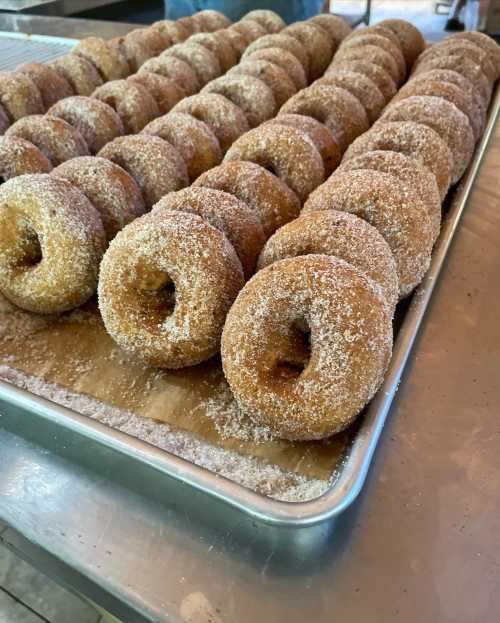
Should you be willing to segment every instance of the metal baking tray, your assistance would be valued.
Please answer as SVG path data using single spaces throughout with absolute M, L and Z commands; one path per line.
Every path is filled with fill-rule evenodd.
M 339 470 L 338 477 L 321 497 L 305 502 L 288 502 L 278 501 L 256 493 L 234 482 L 149 444 L 5 382 L 0 380 L 0 413 L 9 416 L 0 420 L 0 426 L 8 425 L 9 417 L 17 419 L 24 415 L 44 422 L 52 430 L 63 430 L 64 436 L 76 445 L 87 441 L 110 449 L 131 460 L 153 469 L 160 478 L 177 481 L 182 485 L 192 487 L 240 510 L 251 517 L 270 524 L 297 527 L 305 527 L 329 520 L 343 511 L 355 500 L 363 485 L 379 438 L 433 292 L 438 277 L 462 214 L 465 208 L 500 110 L 500 89 L 497 89 L 492 100 L 486 130 L 467 172 L 457 188 L 450 195 L 440 236 L 435 246 L 430 267 L 425 279 L 409 300 L 398 307 L 405 306 L 395 342 L 391 362 L 382 386 L 361 417 L 351 446 Z

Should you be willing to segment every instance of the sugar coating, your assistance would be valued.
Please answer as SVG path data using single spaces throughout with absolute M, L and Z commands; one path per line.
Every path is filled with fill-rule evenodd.
M 191 95 L 199 91 L 202 85 L 200 83 L 195 72 L 188 63 L 181 59 L 173 56 L 165 56 L 163 52 L 159 57 L 153 58 L 142 65 L 138 73 L 146 72 L 157 73 L 171 79 L 181 87 L 187 95 Z
M 297 22 L 287 27 L 283 32 L 297 39 L 304 47 L 308 54 L 310 79 L 312 81 L 320 77 L 325 71 L 333 56 L 334 48 L 330 37 L 323 27 L 313 22 L 305 21 Z
M 15 74 L 11 72 L 0 72 L 0 103 L 11 122 L 22 118 L 28 115 L 42 114 L 45 110 L 41 94 L 37 86 L 29 76 L 22 74 Z
M 48 65 L 57 71 L 70 84 L 75 94 L 85 96 L 90 96 L 95 89 L 104 83 L 99 73 L 92 63 L 75 54 L 68 54 L 51 61 Z
M 297 92 L 295 85 L 284 69 L 270 61 L 263 59 L 257 59 L 252 56 L 243 61 L 229 71 L 229 75 L 249 75 L 259 79 L 265 83 L 272 91 L 277 108 L 281 107 L 287 100 Z
M 379 25 L 390 30 L 397 36 L 407 63 L 408 67 L 411 67 L 417 58 L 425 48 L 425 41 L 420 31 L 412 24 L 406 20 L 398 19 L 387 19 L 380 22 Z
M 191 43 L 190 39 L 185 42 L 173 46 L 162 53 L 162 57 L 166 57 L 173 56 L 187 63 L 193 70 L 196 74 L 200 85 L 204 85 L 220 76 L 222 72 L 219 62 L 216 55 L 202 45 L 195 43 Z
M 417 65 L 426 60 L 442 56 L 464 56 L 470 59 L 479 66 L 489 81 L 493 83 L 496 79 L 497 75 L 497 70 L 494 66 L 489 54 L 473 42 L 463 39 L 446 39 L 438 43 L 432 45 L 423 52 L 417 61 Z
M 303 67 L 298 59 L 290 52 L 278 47 L 268 47 L 253 51 L 247 56 L 248 60 L 267 60 L 284 70 L 293 82 L 297 90 L 304 89 L 307 85 L 307 78 Z
M 242 17 L 242 21 L 251 20 L 258 22 L 262 26 L 264 27 L 269 34 L 280 32 L 286 25 L 283 19 L 275 12 L 271 10 L 257 9 L 247 13 Z
M 2 136 L 0 139 L 0 180 L 5 181 L 11 178 L 26 174 L 43 173 L 48 173 L 52 169 L 52 165 L 46 156 L 34 145 L 31 142 L 19 137 L 10 137 Z
M 363 44 L 365 45 L 347 46 L 339 49 L 336 54 L 334 62 L 350 60 L 367 60 L 380 66 L 388 72 L 397 85 L 401 83 L 400 70 L 396 61 L 391 54 L 379 46 L 371 44 Z M 358 41 L 358 39 L 353 39 L 353 41 Z
M 345 70 L 363 74 L 375 83 L 382 94 L 386 104 L 396 94 L 397 90 L 396 83 L 388 72 L 380 66 L 374 63 L 357 59 L 340 61 L 336 62 L 335 59 L 325 73 L 325 77 L 328 77 L 331 73 L 336 74 L 338 69 L 341 71 Z
M 117 45 L 121 53 L 126 57 L 131 73 L 135 72 L 149 59 L 157 56 L 166 49 L 164 38 L 157 29 L 151 28 L 139 28 L 131 31 L 123 37 L 119 37 L 115 39 Z
M 309 21 L 318 24 L 323 28 L 328 31 L 334 44 L 336 43 L 336 47 L 351 33 L 352 29 L 344 19 L 338 16 L 331 14 L 325 14 L 327 13 L 318 15 L 312 17 Z
M 307 76 L 309 76 L 309 59 L 306 51 L 298 40 L 290 35 L 279 33 L 262 36 L 257 40 L 251 43 L 243 54 L 243 58 L 251 55 L 254 51 L 266 48 L 282 48 L 293 54 L 300 62 Z
M 238 62 L 238 56 L 228 39 L 227 39 L 218 32 L 212 33 L 198 33 L 189 38 L 189 42 L 199 44 L 206 48 L 216 56 L 219 62 L 221 73 L 225 73 Z
M 378 47 L 389 53 L 396 62 L 398 72 L 399 82 L 402 83 L 406 77 L 407 69 L 405 60 L 400 46 L 395 44 L 389 39 L 381 34 L 373 33 L 362 34 L 361 30 L 359 36 L 345 40 L 342 44 L 340 50 L 344 50 L 349 48 L 364 47 L 367 45 Z
M 489 56 L 497 72 L 496 79 L 500 76 L 500 47 L 494 39 L 483 33 L 476 31 L 468 31 L 451 35 L 447 40 L 466 40 L 470 41 L 485 51 Z
M 104 81 L 118 80 L 127 77 L 131 72 L 126 57 L 115 47 L 109 45 L 104 39 L 97 37 L 88 37 L 78 42 L 72 51 L 72 54 L 82 57 L 92 63 L 99 73 Z
M 394 44 L 402 51 L 402 49 L 400 41 L 393 31 L 379 23 L 365 27 L 359 28 L 354 30 L 346 37 L 345 42 L 357 37 L 376 34 L 390 40 Z
M 37 63 L 30 63 L 19 66 L 16 71 L 25 74 L 31 78 L 38 88 L 40 92 L 45 110 L 49 109 L 53 104 L 61 99 L 74 95 L 73 89 L 68 81 L 53 68 L 50 65 Z
M 221 12 L 213 9 L 206 9 L 196 13 L 192 16 L 195 21 L 200 24 L 203 30 L 210 32 L 216 31 L 221 28 L 226 28 L 231 26 L 231 20 Z
M 185 91 L 175 82 L 171 79 L 159 74 L 145 71 L 145 72 L 133 74 L 127 80 L 135 83 L 139 83 L 150 93 L 157 103 L 160 113 L 164 114 L 168 112 L 182 99 L 186 96 Z
M 171 20 L 160 20 L 151 24 L 151 28 L 154 28 L 160 32 L 167 42 L 167 46 L 177 44 L 175 43 L 180 43 L 185 40 L 190 36 L 191 32 L 185 25 L 178 20 L 177 21 Z
M 218 31 L 219 36 L 226 39 L 230 44 L 235 52 L 239 61 L 243 53 L 250 42 L 250 39 L 248 39 L 240 32 L 231 28 L 226 28 Z
M 240 33 L 245 37 L 249 44 L 266 35 L 267 33 L 266 29 L 253 19 L 249 19 L 247 20 L 241 20 L 230 26 L 227 30 L 232 30 L 236 31 Z

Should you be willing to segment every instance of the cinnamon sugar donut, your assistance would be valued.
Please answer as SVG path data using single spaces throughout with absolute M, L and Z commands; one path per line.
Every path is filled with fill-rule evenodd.
M 222 159 L 222 154 L 218 140 L 208 125 L 189 114 L 176 112 L 172 112 L 154 120 L 143 129 L 142 133 L 158 136 L 171 144 L 178 150 L 186 164 L 189 178 L 192 182 L 202 173 L 218 165 Z
M 257 22 L 270 34 L 280 32 L 286 25 L 283 19 L 275 12 L 271 10 L 257 9 L 258 10 L 253 10 L 247 13 L 242 17 L 242 21 L 251 20 Z
M 103 85 L 94 91 L 92 97 L 106 103 L 116 111 L 122 122 L 126 134 L 137 133 L 153 119 L 160 115 L 160 110 L 155 100 L 148 90 L 140 83 L 123 80 L 114 80 Z
M 140 189 L 147 208 L 151 208 L 160 198 L 168 193 L 182 188 L 188 185 L 187 167 L 177 149 L 159 137 L 141 134 L 120 137 L 103 147 L 98 155 L 117 164 L 127 171 L 137 183 Z
M 326 84 L 315 84 L 292 97 L 280 110 L 280 114 L 291 113 L 310 116 L 325 124 L 331 131 L 342 153 L 353 140 L 369 128 L 368 118 L 364 108 L 357 98 L 345 89 Z
M 390 174 L 399 179 L 411 191 L 415 192 L 424 205 L 431 221 L 433 241 L 437 239 L 440 232 L 441 220 L 441 201 L 437 184 L 434 176 L 422 163 L 399 152 L 378 150 L 379 151 L 370 151 L 346 161 L 337 171 L 356 170 L 368 169 Z
M 337 210 L 352 213 L 362 218 L 372 225 L 382 234 L 392 251 L 397 265 L 401 298 L 406 296 L 420 283 L 429 266 L 433 242 L 431 222 L 425 207 L 420 199 L 391 174 L 368 170 L 338 171 L 328 181 L 313 192 L 304 206 L 303 212 L 307 213 L 322 210 Z
M 10 125 L 10 121 L 9 118 L 2 105 L 0 103 L 0 136 L 3 135 L 6 130 Z
M 153 23 L 151 27 L 159 31 L 162 36 L 164 37 L 167 47 L 184 41 L 192 34 L 192 30 L 179 20 L 175 21 L 166 19 L 168 20 L 161 20 Z
M 222 13 L 218 11 L 210 9 L 205 9 L 194 14 L 193 19 L 199 24 L 201 24 L 202 31 L 213 32 L 219 29 L 231 27 L 231 20 Z
M 453 160 L 451 152 L 445 141 L 436 132 L 426 125 L 412 122 L 391 122 L 377 125 L 361 136 L 351 145 L 344 155 L 343 163 L 359 155 L 376 150 L 393 151 L 403 154 L 419 162 L 432 172 L 436 180 L 442 201 L 445 197 L 450 185 Z
M 276 100 L 270 87 L 262 80 L 246 74 L 229 74 L 212 81 L 202 89 L 202 93 L 213 93 L 221 95 L 230 100 L 242 110 L 248 121 L 250 127 L 256 127 L 276 114 L 277 110 Z
M 496 76 L 495 80 L 500 77 L 500 47 L 493 38 L 483 33 L 476 31 L 464 31 L 452 35 L 446 40 L 466 40 L 473 43 L 479 47 L 488 55 L 496 69 Z
M 248 61 L 261 60 L 266 60 L 278 66 L 285 71 L 293 82 L 297 90 L 304 89 L 307 85 L 307 78 L 303 67 L 299 60 L 290 52 L 278 47 L 269 47 L 253 51 L 248 56 Z
M 250 20 L 242 20 L 232 25 L 227 29 L 232 31 L 236 31 L 243 35 L 249 43 L 250 43 L 266 35 L 267 33 L 266 29 L 257 22 L 249 19 Z
M 90 96 L 94 90 L 104 83 L 99 73 L 92 63 L 75 54 L 68 54 L 51 61 L 48 65 L 52 68 L 71 85 L 71 87 L 75 94 L 85 96 Z
M 127 224 L 145 212 L 145 206 L 139 188 L 131 176 L 123 169 L 109 160 L 102 158 L 87 156 L 72 159 L 60 165 L 52 171 L 51 175 L 66 180 L 81 191 L 98 211 L 102 221 L 107 240 L 112 240 L 117 233 Z
M 382 123 L 394 121 L 411 121 L 426 125 L 437 132 L 448 145 L 453 157 L 452 183 L 457 182 L 463 174 L 472 157 L 474 149 L 474 135 L 468 119 L 455 105 L 440 97 L 424 96 L 412 96 L 404 100 L 391 103 L 382 116 L 378 123 Z
M 336 48 L 351 32 L 351 28 L 344 19 L 329 13 L 312 16 L 309 21 L 318 25 L 329 32 L 332 41 L 336 42 Z
M 151 59 L 142 65 L 138 73 L 141 74 L 145 72 L 159 74 L 172 80 L 182 88 L 186 95 L 191 95 L 199 91 L 201 85 L 195 72 L 188 63 L 173 56 L 164 56 L 163 54 L 159 57 Z
M 126 80 L 141 84 L 152 96 L 155 100 L 161 114 L 167 113 L 182 99 L 186 96 L 185 91 L 174 81 L 160 74 L 145 71 L 131 76 Z
M 203 93 L 186 98 L 177 104 L 172 110 L 172 112 L 186 113 L 207 124 L 218 139 L 223 155 L 231 145 L 243 134 L 249 130 L 249 124 L 246 116 L 240 108 L 228 99 L 221 95 L 213 93 Z
M 224 161 L 240 160 L 254 162 L 271 171 L 281 179 L 303 201 L 324 179 L 324 167 L 320 153 L 308 135 L 292 127 L 279 125 L 267 125 L 249 131 L 239 138 L 230 148 L 225 156 Z
M 325 73 L 325 79 L 331 75 L 335 75 L 338 71 L 350 71 L 365 75 L 367 77 L 375 83 L 382 94 L 386 103 L 391 100 L 397 91 L 396 83 L 388 72 L 380 66 L 374 63 L 363 60 L 353 60 L 333 62 Z
M 295 193 L 277 177 L 262 167 L 251 162 L 241 161 L 231 161 L 214 168 L 201 175 L 196 181 L 194 185 L 226 191 L 239 199 L 249 206 L 258 215 L 266 237 L 270 236 L 278 227 L 297 217 L 300 210 L 300 203 Z
M 0 104 L 8 116 L 10 121 L 15 121 L 29 115 L 44 113 L 44 107 L 42 98 L 39 89 L 29 76 L 22 74 L 15 74 L 11 72 L 0 72 Z
M 366 44 L 359 46 L 349 46 L 340 48 L 335 55 L 334 63 L 342 61 L 361 60 L 370 62 L 378 65 L 388 72 L 396 84 L 400 85 L 400 71 L 396 62 L 393 56 L 385 50 L 378 46 Z
M 339 164 L 341 159 L 341 151 L 335 140 L 331 131 L 323 124 L 311 117 L 293 114 L 283 114 L 263 124 L 283 125 L 295 128 L 307 134 L 318 150 L 322 158 L 325 169 L 325 177 L 328 177 Z
M 96 290 L 99 265 L 105 246 L 104 230 L 98 213 L 82 192 L 64 180 L 41 174 L 19 176 L 8 181 L 0 187 L 0 291 L 13 303 L 25 310 L 42 314 L 62 312 L 77 307 L 89 299 Z
M 38 88 L 40 92 L 45 110 L 61 99 L 74 95 L 74 91 L 68 81 L 49 65 L 37 63 L 29 63 L 20 66 L 16 71 L 25 74 L 31 78 Z
M 126 77 L 131 73 L 126 58 L 116 46 L 109 45 L 104 39 L 97 37 L 88 37 L 80 41 L 72 50 L 72 54 L 80 56 L 94 65 L 104 81 L 118 80 Z
M 151 365 L 168 368 L 179 368 L 197 364 L 208 359 L 217 353 L 225 317 L 243 283 L 241 265 L 231 245 L 224 234 L 196 215 L 166 211 L 159 214 L 149 214 L 137 219 L 122 230 L 111 243 L 101 263 L 98 291 L 100 311 L 107 331 L 121 347 Z
M 89 155 L 89 150 L 84 138 L 78 130 L 62 119 L 48 115 L 31 115 L 16 121 L 7 131 L 5 136 L 22 138 L 31 142 L 46 156 L 54 167 L 67 160 L 78 156 Z
M 343 50 L 360 47 L 363 48 L 368 45 L 380 48 L 390 54 L 397 64 L 399 84 L 403 82 L 406 76 L 407 70 L 406 62 L 399 46 L 395 44 L 389 39 L 379 34 L 365 34 L 354 37 L 348 39 L 342 43 L 341 50 Z
M 395 260 L 388 245 L 380 233 L 367 222 L 353 214 L 331 210 L 304 213 L 296 219 L 280 228 L 267 242 L 259 257 L 258 271 L 271 264 L 286 258 L 309 255 L 330 255 L 341 259 L 358 268 L 380 286 L 383 292 L 391 314 L 398 301 L 399 285 Z
M 401 44 L 399 38 L 395 35 L 393 31 L 386 27 L 379 24 L 372 24 L 372 25 L 357 29 L 353 30 L 345 39 L 345 42 L 357 37 L 362 36 L 375 34 L 384 37 L 389 40 L 398 47 L 401 52 L 402 52 Z
M 229 75 L 248 75 L 257 78 L 266 84 L 271 90 L 278 108 L 282 106 L 289 98 L 297 92 L 294 84 L 287 74 L 285 70 L 271 62 L 266 60 L 260 60 L 250 57 L 229 70 Z
M 415 60 L 425 48 L 425 41 L 420 31 L 412 24 L 406 20 L 398 19 L 387 19 L 380 22 L 378 25 L 391 30 L 397 36 L 408 67 L 411 67 Z
M 291 36 L 298 40 L 304 47 L 308 55 L 309 73 L 310 80 L 312 81 L 318 78 L 323 74 L 330 62 L 333 56 L 334 48 L 329 35 L 321 26 L 312 22 L 303 21 L 294 23 L 286 28 L 283 33 Z
M 107 143 L 124 134 L 123 124 L 119 116 L 111 106 L 97 99 L 83 96 L 73 96 L 59 101 L 48 110 L 48 115 L 62 119 L 78 130 L 85 140 L 91 154 L 95 154 Z
M 194 19 L 193 21 L 193 16 L 185 16 L 176 20 L 175 23 L 179 24 L 183 29 L 184 27 L 188 33 L 189 31 L 189 36 L 198 32 L 201 32 L 199 25 L 195 24 Z
M 166 50 L 162 53 L 161 58 L 172 56 L 185 62 L 193 69 L 198 79 L 200 85 L 204 85 L 220 76 L 222 72 L 219 62 L 216 55 L 202 45 L 195 43 L 191 43 L 191 38 L 188 41 L 171 47 Z
M 190 43 L 196 43 L 201 45 L 206 48 L 216 56 L 219 62 L 221 73 L 225 73 L 238 62 L 238 56 L 231 44 L 222 36 L 217 32 L 214 33 L 197 33 L 190 38 Z
M 122 37 L 117 37 L 109 41 L 107 45 L 116 46 L 119 53 L 126 58 L 129 69 L 129 73 L 137 72 L 140 67 L 148 60 L 159 55 L 166 49 L 165 40 L 159 30 L 152 28 L 139 28 L 131 31 Z
M 306 51 L 298 40 L 293 36 L 282 33 L 276 33 L 278 34 L 265 35 L 250 44 L 243 55 L 243 58 L 251 55 L 254 51 L 269 48 L 281 48 L 293 54 L 301 64 L 307 77 L 309 76 L 309 59 Z
M 251 41 L 250 39 L 246 37 L 240 32 L 236 30 L 229 28 L 216 31 L 217 35 L 227 40 L 227 42 L 231 45 L 237 56 L 238 61 Z
M 21 138 L 0 136 L 0 183 L 12 178 L 27 174 L 42 173 L 47 173 L 51 171 L 52 167 L 51 163 L 39 149 L 29 141 Z
M 445 56 L 454 56 L 467 57 L 475 63 L 480 66 L 487 79 L 492 83 L 496 80 L 497 70 L 494 66 L 488 54 L 481 48 L 470 41 L 464 40 L 451 39 L 445 40 L 431 46 L 421 54 L 417 62 L 417 66 L 421 63 L 436 57 Z
M 325 438 L 347 427 L 372 397 L 382 382 L 392 349 L 392 327 L 385 300 L 379 286 L 358 269 L 340 259 L 323 254 L 286 259 L 272 264 L 255 275 L 240 292 L 227 317 L 221 344 L 222 362 L 224 373 L 239 406 L 256 424 L 268 427 L 281 438 L 292 440 L 308 440 Z M 305 323 L 309 331 L 302 330 Z
M 167 195 L 160 200 L 153 208 L 152 214 L 158 216 L 169 210 L 179 211 L 197 215 L 214 227 L 224 233 L 236 252 L 242 265 L 244 277 L 247 279 L 253 274 L 259 254 L 265 242 L 265 238 L 262 226 L 258 217 L 251 208 L 234 196 L 224 191 L 201 187 L 191 187 Z
M 386 102 L 382 93 L 374 82 L 364 74 L 357 72 L 338 68 L 333 68 L 326 77 L 319 79 L 316 84 L 330 84 L 344 89 L 350 92 L 363 106 L 371 123 L 377 120 L 381 113 Z

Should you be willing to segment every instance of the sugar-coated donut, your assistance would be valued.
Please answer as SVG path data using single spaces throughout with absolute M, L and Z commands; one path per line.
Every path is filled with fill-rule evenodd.
M 363 106 L 371 123 L 377 120 L 381 113 L 386 102 L 382 93 L 378 88 L 375 82 L 362 73 L 343 69 L 337 67 L 326 76 L 318 80 L 316 84 L 330 84 L 344 89 L 350 92 Z
M 361 136 L 351 145 L 344 155 L 343 162 L 369 151 L 384 150 L 399 152 L 420 162 L 432 172 L 436 180 L 442 201 L 450 187 L 453 158 L 448 146 L 438 133 L 425 125 L 412 122 L 392 122 L 377 125 Z
M 61 99 L 74 95 L 73 89 L 68 81 L 52 67 L 47 64 L 33 63 L 29 63 L 20 66 L 16 71 L 25 74 L 31 78 L 38 88 L 40 92 L 45 110 Z
M 12 302 L 23 309 L 42 314 L 62 312 L 77 307 L 89 299 L 96 291 L 99 265 L 105 246 L 105 236 L 101 220 L 96 210 L 82 192 L 66 181 L 44 174 L 18 176 L 0 186 L 0 291 Z
M 202 89 L 202 93 L 213 93 L 221 95 L 228 99 L 240 108 L 244 113 L 249 123 L 250 127 L 256 127 L 276 114 L 277 110 L 276 101 L 273 92 L 263 80 L 250 75 L 228 74 L 209 83 Z
M 334 256 L 351 264 L 363 272 L 381 287 L 391 314 L 397 304 L 399 295 L 399 287 L 396 263 L 391 250 L 381 234 L 370 224 L 353 214 L 331 210 L 306 213 L 277 230 L 266 243 L 259 257 L 258 271 L 271 264 L 286 258 L 316 254 Z
M 402 53 L 402 49 L 400 41 L 393 31 L 379 23 L 380 24 L 373 24 L 369 26 L 354 30 L 345 38 L 345 42 L 357 37 L 375 34 L 384 37 L 388 39 L 399 48 Z M 405 60 L 406 63 L 406 57 Z
M 66 180 L 81 191 L 98 211 L 102 221 L 107 240 L 112 240 L 117 233 L 127 224 L 145 212 L 145 206 L 139 188 L 131 176 L 122 168 L 107 159 L 89 156 L 72 159 L 60 165 L 52 171 L 51 175 Z
M 405 60 L 401 50 L 400 46 L 395 44 L 390 40 L 379 34 L 366 34 L 348 39 L 342 43 L 341 50 L 356 48 L 364 48 L 368 45 L 380 48 L 387 52 L 395 61 L 397 66 L 399 83 L 403 82 L 407 73 L 407 68 Z
M 295 85 L 285 70 L 270 61 L 262 59 L 256 59 L 251 56 L 244 60 L 229 71 L 229 75 L 248 75 L 257 78 L 266 84 L 272 90 L 276 105 L 279 108 L 293 95 L 297 92 Z
M 185 92 L 175 81 L 160 74 L 149 72 L 142 72 L 131 75 L 127 80 L 137 84 L 141 84 L 152 96 L 155 100 L 161 114 L 167 113 L 182 99 L 186 96 Z
M 225 156 L 224 161 L 240 160 L 253 162 L 271 171 L 281 179 L 289 188 L 295 192 L 301 201 L 305 201 L 307 197 L 324 179 L 324 166 L 320 153 L 307 134 L 290 126 L 274 125 L 265 125 L 248 132 L 238 139 L 230 148 Z
M 221 345 L 223 371 L 239 406 L 256 424 L 267 426 L 280 437 L 291 440 L 320 439 L 340 431 L 349 425 L 375 393 L 382 382 L 392 349 L 392 326 L 385 299 L 379 286 L 358 269 L 340 259 L 325 255 L 309 255 L 281 260 L 258 272 L 243 288 L 228 314 L 224 328 Z
M 349 35 L 352 29 L 343 18 L 327 13 L 329 14 L 322 14 L 311 17 L 309 21 L 318 25 L 328 31 L 332 40 L 336 41 L 337 45 Z
M 3 135 L 6 130 L 10 125 L 11 124 L 9 118 L 2 105 L 0 103 L 0 136 Z
M 50 62 L 49 65 L 70 84 L 75 94 L 85 96 L 90 96 L 94 90 L 104 83 L 99 73 L 92 63 L 75 54 L 67 54 Z
M 307 85 L 307 78 L 303 67 L 299 60 L 290 52 L 278 47 L 268 47 L 253 51 L 247 58 L 249 60 L 266 60 L 278 66 L 285 71 L 293 82 L 297 90 L 304 89 Z
M 48 115 L 31 115 L 18 120 L 6 132 L 5 136 L 22 138 L 31 142 L 48 158 L 52 165 L 56 166 L 67 160 L 78 156 L 89 155 L 89 149 L 82 134 L 74 127 L 62 119 Z
M 226 40 L 231 45 L 237 56 L 238 60 L 240 59 L 246 48 L 249 44 L 251 40 L 246 37 L 240 32 L 236 30 L 230 28 L 226 28 L 221 30 L 216 31 L 218 36 Z
M 151 365 L 168 368 L 180 368 L 200 363 L 217 353 L 225 317 L 243 282 L 241 265 L 231 245 L 224 234 L 196 215 L 166 211 L 159 214 L 149 214 L 137 219 L 122 230 L 111 243 L 102 261 L 98 288 L 99 306 L 106 329 L 113 339 L 124 349 Z
M 242 21 L 249 20 L 249 19 L 257 22 L 266 29 L 269 34 L 280 32 L 286 25 L 285 21 L 275 12 L 271 10 L 257 9 L 247 13 L 242 17 Z
M 53 117 L 61 118 L 79 131 L 85 140 L 91 154 L 95 154 L 107 143 L 124 134 L 123 124 L 119 116 L 111 106 L 94 98 L 82 96 L 73 96 L 59 101 L 48 110 L 47 114 Z
M 163 52 L 161 58 L 172 56 L 185 62 L 193 69 L 199 81 L 200 85 L 204 85 L 220 76 L 222 72 L 219 62 L 216 55 L 205 47 L 197 43 L 192 43 L 190 39 L 183 43 L 174 45 Z
M 202 93 L 186 98 L 177 104 L 172 110 L 172 112 L 180 112 L 189 114 L 207 124 L 219 141 L 223 155 L 227 150 L 239 137 L 250 129 L 246 116 L 241 108 L 225 97 L 219 94 L 213 93 Z
M 263 36 L 250 44 L 243 55 L 243 58 L 251 55 L 254 51 L 267 48 L 281 48 L 293 54 L 300 62 L 307 76 L 309 76 L 309 58 L 306 51 L 300 42 L 294 37 L 280 32 L 280 33 Z
M 426 96 L 413 96 L 400 101 L 396 101 L 390 104 L 380 119 L 378 123 L 398 121 L 411 121 L 425 125 L 436 131 L 448 145 L 453 157 L 452 183 L 457 182 L 463 174 L 472 157 L 474 149 L 474 135 L 467 116 L 458 109 L 455 105 L 440 97 Z
M 34 145 L 31 142 L 19 137 L 14 137 L 0 136 L 0 184 L 7 180 L 21 175 L 39 173 L 47 173 L 51 171 L 52 165 L 46 156 Z
M 222 152 L 217 138 L 208 125 L 189 114 L 177 112 L 172 112 L 154 120 L 143 129 L 142 133 L 158 136 L 171 144 L 178 150 L 186 164 L 189 178 L 192 182 L 202 173 L 218 165 L 222 159 Z
M 265 238 L 262 226 L 257 214 L 248 206 L 232 194 L 219 190 L 202 187 L 190 187 L 164 196 L 153 208 L 152 214 L 159 215 L 162 211 L 173 210 L 195 214 L 224 233 L 234 248 L 243 268 L 244 277 L 248 279 L 254 272 L 258 256 L 265 242 Z
M 120 137 L 103 147 L 97 155 L 111 160 L 127 171 L 137 183 L 140 189 L 147 208 L 151 208 L 162 197 L 168 193 L 182 188 L 188 185 L 189 180 L 186 165 L 177 149 L 159 137 L 140 134 Z
M 231 26 L 231 20 L 221 12 L 213 9 L 205 9 L 194 14 L 193 17 L 198 24 L 201 24 L 202 31 L 213 32 L 219 29 Z
M 340 71 L 351 71 L 365 75 L 367 77 L 375 83 L 382 94 L 386 103 L 397 93 L 397 87 L 395 82 L 389 73 L 379 65 L 364 60 L 354 59 L 336 62 L 333 62 L 325 73 L 325 78 Z
M 425 41 L 420 31 L 412 24 L 406 20 L 398 19 L 387 19 L 380 22 L 378 25 L 391 30 L 397 37 L 400 43 L 401 48 L 407 64 L 409 68 L 425 48 Z
M 257 22 L 253 20 L 249 19 L 250 20 L 242 20 L 232 25 L 227 29 L 231 31 L 236 31 L 243 35 L 247 40 L 250 43 L 266 35 L 267 33 L 266 29 Z
M 417 66 L 421 63 L 436 57 L 447 56 L 456 56 L 468 58 L 478 65 L 491 83 L 495 82 L 497 75 L 497 70 L 493 64 L 488 53 L 472 42 L 467 40 L 446 39 L 427 48 L 420 56 L 416 64 Z
M 150 59 L 142 65 L 138 73 L 138 76 L 144 72 L 159 74 L 168 78 L 175 82 L 187 95 L 191 95 L 200 90 L 201 86 L 195 72 L 188 63 L 172 56 L 166 56 L 160 55 L 160 57 Z
M 312 141 L 318 150 L 322 158 L 325 169 L 325 177 L 328 177 L 339 164 L 341 159 L 341 151 L 333 136 L 332 132 L 326 126 L 315 119 L 304 115 L 290 114 L 283 114 L 267 122 L 267 124 L 281 125 L 290 126 L 306 133 Z
M 115 46 L 110 45 L 104 39 L 97 37 L 89 37 L 81 40 L 73 49 L 72 53 L 85 59 L 91 62 L 105 81 L 117 80 L 127 77 L 131 72 L 126 58 L 120 50 Z
M 497 70 L 496 79 L 500 78 L 500 47 L 496 41 L 491 37 L 483 33 L 476 31 L 464 31 L 451 35 L 448 40 L 466 40 L 473 43 L 482 49 L 487 53 L 496 69 Z
M 190 16 L 185 16 L 175 20 L 175 23 L 178 24 L 188 32 L 189 36 L 197 32 L 201 32 L 199 28 L 195 23 L 192 15 L 188 15 Z M 166 20 L 169 21 L 171 20 Z
M 420 283 L 429 265 L 433 241 L 433 235 L 430 218 L 426 208 L 416 194 L 404 186 L 399 179 L 390 174 L 366 169 L 353 171 L 338 171 L 311 194 L 303 209 L 304 213 L 320 210 L 338 210 L 352 213 L 364 219 L 376 228 L 386 240 L 396 260 L 401 297 L 406 296 Z
M 221 73 L 225 73 L 238 62 L 238 56 L 234 49 L 224 36 L 219 36 L 218 32 L 213 33 L 198 33 L 194 35 L 189 39 L 190 43 L 196 43 L 205 47 L 217 57 L 221 69 Z
M 164 38 L 167 44 L 167 46 L 182 42 L 188 38 L 192 33 L 191 29 L 187 28 L 186 25 L 177 20 L 178 21 L 168 20 L 161 20 L 153 23 L 151 27 L 159 31 Z
M 45 111 L 41 94 L 38 88 L 31 78 L 24 74 L 15 74 L 11 72 L 0 72 L 0 104 L 8 116 L 10 121 L 15 121 L 29 115 L 40 114 Z
M 338 171 L 368 169 L 391 174 L 416 193 L 425 206 L 430 218 L 434 242 L 440 233 L 441 219 L 441 201 L 439 191 L 435 177 L 426 167 L 417 160 L 400 153 L 393 151 L 376 150 L 370 151 L 348 160 L 342 164 Z
M 300 211 L 300 202 L 295 193 L 277 177 L 262 167 L 251 162 L 241 161 L 226 162 L 204 173 L 196 181 L 194 185 L 222 190 L 233 195 L 241 200 L 256 212 L 261 222 L 266 237 L 270 236 L 274 231 L 282 225 L 297 217 Z
M 368 61 L 378 65 L 388 72 L 396 84 L 400 84 L 400 71 L 394 57 L 387 51 L 376 45 L 366 44 L 367 45 L 341 47 L 337 52 L 335 56 L 334 63 L 342 61 L 361 60 Z
M 283 33 L 291 36 L 298 40 L 304 47 L 308 55 L 309 73 L 310 80 L 312 81 L 318 78 L 323 74 L 330 62 L 333 56 L 334 49 L 331 38 L 324 28 L 319 25 L 312 22 L 303 21 L 294 23 L 286 28 Z
M 122 37 L 118 37 L 112 40 L 117 47 L 119 51 L 126 59 L 129 67 L 130 73 L 135 73 L 147 60 L 160 54 L 166 49 L 165 41 L 159 30 L 152 28 L 139 28 L 131 31 Z

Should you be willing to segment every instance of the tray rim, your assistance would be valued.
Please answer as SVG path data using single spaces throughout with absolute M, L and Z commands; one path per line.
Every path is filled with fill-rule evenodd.
M 383 384 L 370 404 L 339 476 L 321 497 L 305 502 L 288 502 L 276 500 L 257 493 L 237 483 L 139 439 L 15 386 L 7 381 L 0 380 L 0 400 L 39 416 L 141 462 L 184 484 L 191 486 L 238 509 L 253 518 L 273 525 L 295 527 L 307 527 L 329 520 L 343 512 L 357 497 L 363 486 L 386 419 L 400 382 L 449 248 L 468 200 L 499 115 L 500 107 L 500 86 L 495 89 L 485 131 L 466 174 L 458 187 L 434 250 L 427 276 L 414 293 L 394 345 L 392 358 Z

